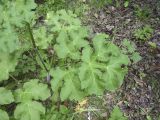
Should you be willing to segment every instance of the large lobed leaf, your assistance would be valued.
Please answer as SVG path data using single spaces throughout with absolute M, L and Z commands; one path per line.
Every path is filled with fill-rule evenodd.
M 10 27 L 9 29 L 10 25 L 9 27 L 2 30 L 1 28 L 0 31 L 0 52 L 4 52 L 11 53 L 19 48 L 18 36 L 17 35 Z
M 124 77 L 127 71 L 128 70 L 124 67 L 123 69 L 122 65 L 127 65 L 129 64 L 129 60 L 128 56 L 122 54 L 120 50 L 117 46 L 110 42 L 108 40 L 108 42 L 104 39 L 108 36 L 104 36 L 104 34 L 100 34 L 94 38 L 93 41 L 93 48 L 92 48 L 89 46 L 82 50 L 82 61 L 83 61 L 79 69 L 79 77 L 81 81 L 81 85 L 82 89 L 86 89 L 87 90 L 89 94 L 102 94 L 105 89 L 110 90 L 114 90 L 118 88 L 122 83 Z
M 45 27 L 40 27 L 39 29 L 33 30 L 34 38 L 35 38 L 36 46 L 37 46 L 42 49 L 44 49 L 48 48 L 49 44 L 50 44 L 52 39 L 53 39 L 53 36 L 51 35 L 47 35 L 47 31 Z
M 56 68 L 56 71 L 55 69 L 52 75 L 54 76 L 54 78 L 51 82 L 52 90 L 55 91 L 58 89 L 60 88 L 58 87 L 62 87 L 61 89 L 60 96 L 62 101 L 67 100 L 65 99 L 76 100 L 81 100 L 85 95 L 85 94 L 82 90 L 81 88 L 79 79 L 77 75 L 76 74 L 77 71 L 75 69 L 71 68 L 67 70 L 63 70 L 59 68 Z M 61 82 L 64 81 L 64 84 L 61 86 L 59 86 L 60 81 Z
M 17 66 L 17 55 L 15 54 L 10 54 L 3 52 L 1 52 L 0 57 L 0 81 L 7 80 L 9 76 L 9 72 L 13 72 L 15 69 L 16 64 Z
M 58 57 L 63 59 L 68 57 L 72 59 L 80 59 L 80 50 L 88 44 L 88 43 L 85 39 L 88 35 L 88 31 L 86 27 L 81 26 L 81 21 L 77 18 L 75 14 L 74 14 L 70 11 L 60 10 L 55 13 L 53 12 L 49 12 L 47 15 L 47 24 L 51 27 L 49 27 L 51 32 L 53 32 L 57 34 L 56 43 L 54 46 L 54 48 L 58 56 Z
M 8 116 L 7 112 L 0 109 L 0 120 L 9 120 L 9 116 Z
M 31 22 L 34 16 L 34 13 L 30 10 L 36 7 L 36 5 L 34 2 L 34 0 L 13 0 L 11 1 L 1 0 L 0 9 L 1 13 L 0 22 L 0 54 L 1 52 L 0 61 L 0 81 L 8 79 L 9 73 L 10 72 L 14 71 L 14 69 L 18 61 L 16 55 L 12 55 L 20 48 L 20 46 L 17 29 L 15 28 L 19 27 L 23 27 L 25 24 L 25 22 Z
M 81 26 L 81 22 L 77 17 L 72 11 L 59 10 L 59 12 L 58 10 L 55 14 L 52 10 L 52 12 L 48 12 L 47 15 L 47 21 L 46 19 L 47 24 L 52 26 L 52 31 L 55 32 L 60 32 L 61 30 L 68 31 L 78 30 Z
M 24 26 L 25 21 L 26 22 L 29 22 L 29 24 L 34 17 L 34 12 L 30 10 L 36 8 L 36 4 L 35 4 L 34 0 L 19 0 L 9 1 L 5 1 L 3 0 L 2 3 L 2 5 L 0 5 L 0 9 L 2 10 L 1 13 L 1 17 L 2 15 L 0 22 L 3 21 L 4 23 L 3 22 L 3 27 L 7 27 L 8 24 L 14 25 L 20 27 Z
M 34 17 L 34 12 L 31 11 L 32 8 L 33 10 L 36 6 L 36 3 L 35 5 L 34 0 L 15 0 L 13 1 L 1 1 L 0 10 L 1 10 L 0 27 L 0 53 L 1 51 L 5 52 L 9 52 L 10 53 L 18 49 L 19 47 L 19 42 L 17 32 L 15 28 L 15 26 L 18 27 L 23 27 L 25 24 L 25 22 L 29 22 L 29 24 Z
M 14 98 L 11 91 L 6 89 L 7 88 L 1 87 L 0 88 L 0 105 L 7 104 L 9 104 L 13 102 L 14 100 Z
M 43 113 L 44 116 L 45 112 L 45 109 L 42 105 L 41 103 L 34 101 L 27 101 L 29 102 L 25 102 L 18 105 L 17 106 L 14 112 L 14 116 L 16 119 L 17 120 L 40 120 L 40 118 Z
M 84 96 L 94 94 L 99 95 L 103 94 L 104 90 L 108 90 L 113 91 L 120 87 L 123 81 L 124 77 L 127 72 L 127 67 L 126 67 L 130 62 L 130 61 L 127 55 L 122 54 L 122 53 L 119 47 L 112 43 L 111 41 L 107 40 L 109 36 L 104 34 L 99 34 L 94 37 L 93 41 L 93 46 L 87 45 L 84 47 L 80 56 L 80 62 L 74 66 L 66 68 L 61 67 L 57 68 L 53 71 L 52 72 L 53 80 L 51 81 L 52 89 L 55 93 L 60 87 L 61 89 L 60 95 L 62 100 L 70 99 L 71 100 L 79 100 L 83 98 Z M 59 40 L 65 41 L 66 40 L 62 40 L 63 38 Z
M 74 59 L 80 59 L 80 54 L 81 56 L 80 50 L 88 44 L 84 39 L 87 35 L 87 30 L 84 28 L 82 28 L 78 31 L 69 31 L 71 32 L 61 31 L 59 34 L 59 35 L 56 40 L 57 42 L 54 47 L 57 54 L 59 58 L 66 58 L 68 57 Z
M 50 95 L 50 90 L 49 90 L 47 85 L 42 83 L 38 83 L 40 82 L 36 79 L 32 80 L 29 80 L 31 81 L 24 83 L 23 88 L 21 89 L 17 89 L 15 92 L 15 98 L 16 102 L 24 102 L 32 100 L 32 99 L 37 100 L 43 100 L 47 99 Z

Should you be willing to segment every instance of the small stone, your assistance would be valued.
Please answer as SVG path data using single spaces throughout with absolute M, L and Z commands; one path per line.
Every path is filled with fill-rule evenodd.
M 110 31 L 114 28 L 114 26 L 108 25 L 106 25 L 106 29 Z
M 96 12 L 94 15 L 95 18 L 98 18 L 98 14 Z

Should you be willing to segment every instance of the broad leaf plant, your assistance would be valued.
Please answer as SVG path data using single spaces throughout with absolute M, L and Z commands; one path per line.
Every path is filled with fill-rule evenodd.
M 53 119 L 47 118 L 47 113 L 57 113 L 55 112 L 47 112 L 54 109 L 48 109 L 44 103 L 47 100 L 56 102 L 68 100 L 73 101 L 78 101 L 90 95 L 102 95 L 105 90 L 113 91 L 120 87 L 127 72 L 127 67 L 130 63 L 129 57 L 116 45 L 111 41 L 109 35 L 102 33 L 96 34 L 92 39 L 88 39 L 90 35 L 89 29 L 85 26 L 83 26 L 81 22 L 73 12 L 64 10 L 46 12 L 47 14 L 43 24 L 35 27 L 37 15 L 35 12 L 37 6 L 34 2 L 34 0 L 0 0 L 0 7 L 1 14 L 0 21 L 0 120 L 9 120 L 9 118 L 15 120 L 57 120 L 56 116 L 52 117 Z M 8 111 L 5 106 L 9 105 L 14 103 L 16 106 L 13 114 Z M 35 67 L 25 67 L 27 61 L 35 63 L 31 65 Z M 26 75 L 17 78 L 18 72 L 25 74 Z M 37 75 L 29 74 L 29 70 L 32 73 L 37 70 Z M 12 85 L 13 77 L 17 84 Z M 21 68 L 23 70 L 17 70 L 17 68 Z M 43 80 L 47 77 L 47 82 Z M 29 51 L 30 54 L 25 54 Z M 32 55 L 33 61 L 31 58 Z M 21 56 L 25 57 L 25 59 Z

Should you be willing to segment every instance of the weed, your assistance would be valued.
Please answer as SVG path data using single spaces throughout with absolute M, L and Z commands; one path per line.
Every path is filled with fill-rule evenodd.
M 145 41 L 150 39 L 151 38 L 153 33 L 153 29 L 148 25 L 147 25 L 143 27 L 134 31 L 134 37 L 138 40 Z
M 139 5 L 135 5 L 135 15 L 141 20 L 145 20 L 149 18 L 150 16 L 150 9 L 146 7 L 145 8 L 141 8 Z
M 89 31 L 87 27 L 83 26 L 76 14 L 69 10 L 62 9 L 66 1 L 62 0 L 56 1 L 48 0 L 48 6 L 53 8 L 52 3 L 60 10 L 54 10 L 50 11 L 52 8 L 47 8 L 43 9 L 46 15 L 44 19 L 44 24 L 35 27 L 35 18 L 37 18 L 36 14 L 34 10 L 37 6 L 33 0 L 16 0 L 8 2 L 1 0 L 2 4 L 0 8 L 2 12 L 0 20 L 0 54 L 1 52 L 0 61 L 0 83 L 2 83 L 0 89 L 0 105 L 4 105 L 7 106 L 11 103 L 15 105 L 15 109 L 11 112 L 14 114 L 9 114 L 0 106 L 0 119 L 5 120 L 9 120 L 9 118 L 13 118 L 17 120 L 71 120 L 76 112 L 74 108 L 69 106 L 68 104 L 63 104 L 67 101 L 74 103 L 94 94 L 95 95 L 103 95 L 105 90 L 114 91 L 122 85 L 124 78 L 128 71 L 127 67 L 130 63 L 130 59 L 137 63 L 137 52 L 132 59 L 126 52 L 134 53 L 135 49 L 130 46 L 127 41 L 124 42 L 125 48 L 125 52 L 111 41 L 109 35 L 102 33 L 97 34 L 89 41 L 85 38 L 89 38 Z M 112 112 L 110 120 L 119 119 L 126 120 L 119 108 L 115 107 Z M 94 111 L 98 109 L 84 109 L 79 112 Z M 14 78 L 16 84 L 12 84 L 12 80 L 8 77 Z M 20 78 L 22 79 L 15 79 L 14 77 L 18 78 L 21 74 L 26 74 Z M 84 100 L 81 104 L 80 108 L 87 103 Z M 22 34 L 18 31 L 26 31 Z M 47 77 L 46 81 L 42 80 Z M 31 75 L 27 73 L 32 73 Z

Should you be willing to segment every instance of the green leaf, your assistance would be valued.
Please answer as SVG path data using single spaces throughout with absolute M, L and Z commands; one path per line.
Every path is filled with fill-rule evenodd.
M 59 37 L 58 35 L 56 42 L 57 40 L 57 43 L 54 47 L 55 50 L 59 58 L 66 58 L 69 53 L 71 53 L 70 50 L 67 45 L 67 41 L 69 41 L 69 38 L 66 32 L 65 31 L 61 31 L 59 34 Z M 74 53 L 73 52 L 74 56 L 78 55 L 75 53 Z
M 84 97 L 84 93 L 82 91 L 80 87 L 80 82 L 78 78 L 79 77 L 75 75 L 72 71 L 73 70 L 69 70 L 69 72 L 68 70 L 65 76 L 64 82 L 64 86 L 62 87 L 60 96 L 62 101 L 63 101 L 69 98 L 71 100 L 80 100 Z
M 142 58 L 138 52 L 134 52 L 131 57 L 131 58 L 133 61 L 135 63 L 141 60 Z
M 106 86 L 107 90 L 114 90 L 118 88 L 122 85 L 124 77 L 126 74 L 128 70 L 127 69 L 126 64 L 127 66 L 130 62 L 129 58 L 128 57 L 128 56 L 121 54 L 117 57 L 111 58 L 112 59 L 108 62 L 106 70 L 104 74 L 103 75 L 103 79 L 107 80 L 106 81 Z
M 30 23 L 34 16 L 34 12 L 30 10 L 33 9 L 36 7 L 36 3 L 35 5 L 34 0 L 13 0 L 15 1 L 11 1 L 3 2 L 5 3 L 1 5 L 3 6 L 0 5 L 0 8 L 2 8 L 1 14 L 2 12 L 2 18 L 4 22 L 5 23 L 3 23 L 5 27 L 8 24 L 15 25 L 19 27 L 21 27 L 25 25 L 25 24 L 23 23 L 28 22 Z
M 69 109 L 65 106 L 61 105 L 60 108 L 60 110 L 58 111 L 56 106 L 52 106 L 52 108 L 48 110 L 44 117 L 45 118 L 41 120 L 72 120 L 73 119 L 73 115 Z
M 7 80 L 9 76 L 9 72 L 13 72 L 15 69 L 15 67 L 17 64 L 18 59 L 17 61 L 17 55 L 15 54 L 10 54 L 1 52 L 0 59 L 0 69 L 1 67 L 0 72 L 0 81 Z
M 128 56 L 122 54 L 120 50 L 117 46 L 110 42 L 104 41 L 106 40 L 102 37 L 103 38 L 97 37 L 96 36 L 93 40 L 93 45 L 94 48 L 89 47 L 89 46 L 83 49 L 82 54 L 82 58 L 81 58 L 83 62 L 79 68 L 79 76 L 81 83 L 81 85 L 82 89 L 86 89 L 89 94 L 94 94 L 98 95 L 102 94 L 105 89 L 110 90 L 114 90 L 119 87 L 122 83 L 124 77 L 127 71 L 126 67 L 122 68 L 122 65 L 128 65 L 130 61 L 129 60 Z
M 66 106 L 62 105 L 60 107 L 60 113 L 64 114 L 68 114 L 69 112 L 69 110 Z
M 18 49 L 19 45 L 18 38 L 17 34 L 13 31 L 11 27 L 10 26 L 7 28 L 2 30 L 1 28 L 0 31 L 0 52 L 6 52 L 10 53 Z
M 130 40 L 124 39 L 122 43 L 123 46 L 122 51 L 123 49 L 123 53 L 128 54 L 129 54 L 130 58 L 133 62 L 134 63 L 135 63 L 141 60 L 141 57 L 138 52 L 134 52 L 136 51 L 136 45 L 132 42 L 128 41 Z
M 149 44 L 151 48 L 156 49 L 157 48 L 157 44 L 154 42 L 148 42 L 148 44 Z
M 17 63 L 17 56 L 14 52 L 20 49 L 20 44 L 17 31 L 19 31 L 18 28 L 19 27 L 23 27 L 25 22 L 31 22 L 31 21 L 33 18 L 33 14 L 35 13 L 30 10 L 36 7 L 36 5 L 34 2 L 34 0 L 15 0 L 13 1 L 1 1 L 0 8 L 1 12 L 0 25 L 1 25 L 0 30 L 0 51 L 1 55 L 0 58 L 0 69 L 1 67 L 0 74 L 0 81 L 8 79 L 9 76 L 9 72 L 13 72 L 15 67 Z
M 114 106 L 114 108 L 109 119 L 110 120 L 127 120 L 127 118 L 123 116 L 123 114 L 117 105 L 115 108 Z
M 77 17 L 72 11 L 58 10 L 60 11 L 55 12 L 57 13 L 52 12 L 48 12 L 47 15 L 47 21 L 46 19 L 47 24 L 52 26 L 52 31 L 55 32 L 60 32 L 61 30 L 65 31 L 69 31 L 78 30 L 81 26 L 81 22 Z
M 80 28 L 79 30 L 75 31 L 65 32 L 67 31 L 61 31 L 58 36 L 56 40 L 57 42 L 54 47 L 57 54 L 59 58 L 65 58 L 69 57 L 73 59 L 80 59 L 80 54 L 81 54 L 80 52 L 81 48 L 85 47 L 88 43 L 88 42 L 83 39 L 87 36 L 87 30 L 84 28 Z
M 14 100 L 14 98 L 11 91 L 6 89 L 7 88 L 1 87 L 0 88 L 0 103 L 1 105 L 5 104 L 9 104 L 13 102 Z
M 84 93 L 83 93 L 81 88 L 79 79 L 77 75 L 76 74 L 76 70 L 72 68 L 70 68 L 67 70 L 63 70 L 59 68 L 57 68 L 56 72 L 53 74 L 54 78 L 51 82 L 52 89 L 54 92 L 54 90 L 59 88 L 56 88 L 56 84 L 57 86 L 59 80 L 60 83 L 63 79 L 64 83 L 62 86 L 60 94 L 61 100 L 63 101 L 67 99 L 74 100 L 80 100 L 84 97 Z M 58 76 L 59 75 L 61 76 Z
M 124 2 L 124 7 L 128 7 L 129 3 L 129 1 L 128 0 Z
M 109 36 L 105 34 L 97 34 L 93 39 L 93 43 L 95 51 L 94 50 L 96 58 L 96 59 L 102 61 L 108 61 L 107 57 L 108 58 L 109 56 L 107 55 L 112 53 L 115 55 L 117 55 L 119 52 L 118 53 L 119 49 L 117 46 L 113 45 L 112 46 L 109 42 L 110 45 L 106 46 L 107 43 L 108 45 L 108 40 L 105 39 L 109 38 Z M 114 53 L 112 51 L 116 51 Z
M 1 26 L 0 31 L 0 53 L 1 51 L 5 52 L 9 52 L 10 53 L 18 49 L 20 46 L 18 39 L 17 28 L 16 30 L 15 26 L 20 27 L 24 26 L 26 21 L 30 23 L 33 18 L 34 14 L 35 13 L 30 10 L 36 7 L 36 3 L 35 5 L 34 0 L 15 0 L 13 1 L 9 1 L 1 2 L 0 8 L 1 12 L 1 17 L 0 22 Z
M 30 80 L 29 82 L 24 83 L 23 88 L 21 89 L 17 89 L 15 92 L 15 98 L 16 102 L 25 102 L 33 99 L 36 100 L 43 100 L 47 99 L 50 95 L 50 90 L 49 90 L 47 85 L 42 83 L 38 83 L 40 82 L 36 79 L 32 79 L 34 80 Z
M 53 36 L 51 35 L 47 35 L 47 31 L 45 27 L 40 27 L 39 29 L 33 30 L 33 32 L 35 39 L 36 44 L 39 48 L 43 49 L 47 49 L 49 45 L 50 44 L 52 39 L 53 39 Z
M 148 25 L 146 25 L 142 28 L 138 29 L 134 31 L 134 34 L 135 38 L 140 40 L 145 41 L 150 39 L 153 33 L 153 29 Z
M 17 105 L 17 106 L 14 112 L 14 117 L 18 120 L 41 120 L 40 117 L 42 114 L 45 114 L 45 109 L 42 105 L 41 103 L 33 101 L 27 101 L 29 102 L 22 103 Z
M 147 120 L 152 120 L 151 116 L 147 115 L 146 119 L 147 117 Z
M 51 81 L 51 85 L 52 89 L 54 92 L 58 90 L 62 85 L 62 81 L 64 77 L 65 73 L 65 72 L 58 67 L 55 69 L 51 69 L 50 73 L 51 75 L 52 77 L 53 75 L 53 79 Z
M 0 120 L 9 120 L 9 116 L 8 116 L 7 112 L 0 109 Z
M 133 53 L 136 49 L 136 45 L 134 43 L 129 41 L 128 39 L 124 39 L 122 42 L 122 45 L 126 48 L 126 52 Z
M 18 63 L 21 63 L 16 66 L 16 70 L 13 72 L 12 73 L 13 76 L 18 76 L 22 74 L 27 74 L 27 73 L 36 71 L 36 64 L 35 59 L 34 59 L 31 57 L 24 54 L 18 59 Z
M 80 20 L 76 17 L 77 16 L 70 11 L 60 10 L 55 13 L 51 12 L 48 13 L 46 22 L 50 27 L 49 26 L 51 32 L 53 32 L 57 34 L 56 43 L 54 46 L 54 48 L 58 56 L 58 57 L 63 59 L 68 57 L 72 59 L 80 59 L 80 55 L 81 55 L 80 51 L 83 47 L 87 45 L 88 43 L 85 39 L 88 35 L 88 31 L 86 27 L 81 26 L 81 24 Z
M 88 47 L 83 50 L 83 54 L 82 58 L 83 62 L 79 69 L 79 77 L 81 81 L 81 85 L 82 89 L 87 89 L 88 93 L 91 94 L 102 94 L 102 93 L 105 88 L 104 80 L 101 79 L 102 75 L 101 71 L 99 70 L 99 66 L 103 68 L 104 65 L 104 67 L 107 65 L 103 64 L 99 64 L 98 62 L 94 61 L 94 58 L 92 56 L 93 50 L 92 52 L 91 48 Z

